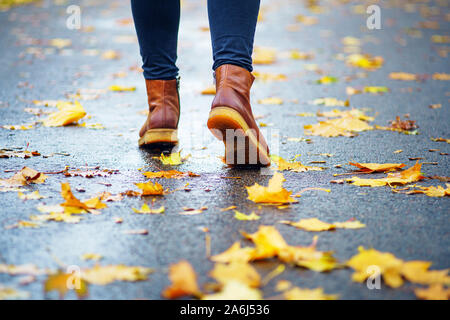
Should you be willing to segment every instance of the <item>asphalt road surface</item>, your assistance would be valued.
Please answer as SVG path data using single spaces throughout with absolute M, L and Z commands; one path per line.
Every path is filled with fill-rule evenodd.
M 296 172 L 284 171 L 286 189 L 296 192 L 309 187 L 331 189 L 330 193 L 316 190 L 304 192 L 298 202 L 283 210 L 270 206 L 260 206 L 247 199 L 246 187 L 258 183 L 266 186 L 270 176 L 265 171 L 231 169 L 222 164 L 223 146 L 207 130 L 206 121 L 213 96 L 199 93 L 213 83 L 211 48 L 205 1 L 184 1 L 179 39 L 179 62 L 181 81 L 180 151 L 183 156 L 191 154 L 189 159 L 177 167 L 163 166 L 151 152 L 137 148 L 138 131 L 145 119 L 146 97 L 144 82 L 139 69 L 141 63 L 128 1 L 81 1 L 81 30 L 66 28 L 67 5 L 46 1 L 0 11 L 0 125 L 18 125 L 36 121 L 40 117 L 24 112 L 25 108 L 55 109 L 34 105 L 32 100 L 72 100 L 67 96 L 81 90 L 92 99 L 79 99 L 89 116 L 86 123 L 101 123 L 103 129 L 74 126 L 46 127 L 38 124 L 29 130 L 0 130 L 0 148 L 19 148 L 38 151 L 41 155 L 27 159 L 0 158 L 0 178 L 6 178 L 25 166 L 44 172 L 58 172 L 68 165 L 72 168 L 95 167 L 114 169 L 119 173 L 104 177 L 85 178 L 51 174 L 45 183 L 25 187 L 48 197 L 41 200 L 20 200 L 16 192 L 0 192 L 0 263 L 19 265 L 31 263 L 40 268 L 57 269 L 61 264 L 88 267 L 96 263 L 79 258 L 87 252 L 103 255 L 100 265 L 121 264 L 155 268 L 147 282 L 115 282 L 106 286 L 90 285 L 88 299 L 160 299 L 162 290 L 168 285 L 168 266 L 182 259 L 189 260 L 197 273 L 200 284 L 214 281 L 207 275 L 214 265 L 206 256 L 204 226 L 210 230 L 212 254 L 220 253 L 237 241 L 249 245 L 239 231 L 253 232 L 261 225 L 274 225 L 290 245 L 309 245 L 317 233 L 319 250 L 331 250 L 339 261 L 344 262 L 357 253 L 358 246 L 389 252 L 404 260 L 424 260 L 433 262 L 432 269 L 450 268 L 449 197 L 434 198 L 421 194 L 408 195 L 392 192 L 389 187 L 369 188 L 329 182 L 346 176 L 332 176 L 353 170 L 347 162 L 404 163 L 409 167 L 419 158 L 425 176 L 448 176 L 450 147 L 446 142 L 434 142 L 431 137 L 450 138 L 449 81 L 432 80 L 432 73 L 450 73 L 447 54 L 449 29 L 448 2 L 438 1 L 423 4 L 404 1 L 381 7 L 381 29 L 369 30 L 366 25 L 365 5 L 356 6 L 359 2 L 319 1 L 321 12 L 310 11 L 302 1 L 264 1 L 256 35 L 255 45 L 277 49 L 277 60 L 271 65 L 255 65 L 255 71 L 286 74 L 287 81 L 256 81 L 252 90 L 253 111 L 267 126 L 263 128 L 275 154 L 302 162 L 323 161 L 324 171 Z M 147 181 L 140 168 L 151 171 L 174 169 L 200 174 L 198 178 L 166 179 L 159 182 L 166 188 L 177 191 L 155 199 L 155 206 L 166 206 L 164 215 L 138 215 L 132 211 L 153 198 L 126 197 L 121 201 L 109 202 L 99 215 L 84 215 L 80 223 L 48 222 L 41 228 L 7 228 L 21 220 L 29 220 L 30 215 L 38 214 L 37 205 L 61 203 L 61 182 L 69 182 L 78 198 L 84 199 L 104 191 L 115 193 L 136 188 L 135 183 Z M 317 123 L 317 117 L 302 117 L 295 114 L 349 108 L 318 106 L 309 101 L 327 96 L 345 100 L 347 86 L 359 88 L 366 86 L 387 86 L 391 91 L 382 95 L 360 94 L 350 96 L 350 105 L 374 117 L 373 125 L 387 126 L 389 121 L 406 114 L 419 125 L 417 136 L 382 130 L 362 132 L 355 138 L 304 136 L 303 125 Z M 382 283 L 381 290 L 369 290 L 365 283 L 351 282 L 352 269 L 344 268 L 324 273 L 288 266 L 284 272 L 261 289 L 265 298 L 278 295 L 274 288 L 277 280 L 285 279 L 302 288 L 322 287 L 326 293 L 339 294 L 340 299 L 414 299 L 414 285 L 408 283 L 393 290 Z M 312 217 L 328 222 L 343 221 L 354 218 L 367 225 L 364 229 L 314 233 L 277 223 L 281 220 L 296 220 Z M 383 67 L 373 71 L 348 66 L 344 60 L 348 54 L 342 42 L 343 37 L 357 37 L 361 42 L 361 52 L 384 58 Z M 43 293 L 44 276 L 38 276 L 30 284 L 20 285 L 20 277 L 2 273 L 0 284 L 28 292 L 31 299 L 58 298 L 56 292 Z M 262 217 L 256 221 L 236 220 L 232 211 L 224 212 L 219 210 L 233 205 L 244 214 L 255 212 Z M 275 259 L 252 263 L 263 277 L 279 265 Z M 388 78 L 391 72 L 406 72 L 420 75 L 419 81 L 401 81 Z M 314 54 L 311 60 L 293 60 L 288 53 L 294 49 Z M 111 85 L 136 86 L 135 92 L 113 92 L 105 89 Z M 203 213 L 191 216 L 178 214 L 186 207 L 197 208 L 208 206 Z M 285 102 L 280 105 L 258 104 L 258 99 L 277 96 Z M 337 77 L 340 81 L 327 85 L 315 83 L 323 74 Z M 317 24 L 306 25 L 295 18 L 299 15 L 318 17 Z M 60 48 L 51 45 L 50 39 L 71 39 L 71 44 Z M 108 49 L 120 53 L 118 59 L 101 59 Z M 125 234 L 125 230 L 148 229 L 148 235 Z M 439 29 L 424 28 L 423 21 L 438 21 Z M 426 180 L 420 185 L 445 185 L 439 180 Z M 287 139 L 291 137 L 312 139 L 310 143 Z M 433 35 L 447 36 L 439 44 Z M 66 299 L 76 299 L 76 294 L 68 292 Z M 114 222 L 116 216 L 124 220 L 120 225 Z M 441 104 L 440 108 L 428 108 L 433 104 Z

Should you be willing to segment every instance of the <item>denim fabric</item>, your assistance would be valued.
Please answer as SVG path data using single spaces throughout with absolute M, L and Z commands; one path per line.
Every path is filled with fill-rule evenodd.
M 178 74 L 178 69 L 176 65 L 177 55 L 177 43 L 180 15 L 180 0 L 130 0 L 143 63 L 144 75 L 145 79 L 156 79 L 167 80 L 176 78 Z M 252 56 L 254 36 L 260 4 L 260 0 L 208 0 L 208 13 L 213 53 L 213 70 L 224 64 L 233 64 L 252 71 Z

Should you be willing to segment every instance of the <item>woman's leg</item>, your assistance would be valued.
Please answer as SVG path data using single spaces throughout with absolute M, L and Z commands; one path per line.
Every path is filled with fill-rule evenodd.
M 260 4 L 260 0 L 208 0 L 208 12 L 212 43 L 214 64 L 213 65 L 213 70 L 224 64 L 231 64 L 239 66 L 246 69 L 251 72 L 252 70 L 252 56 L 254 36 Z
M 131 4 L 133 16 L 143 62 L 144 75 L 145 79 L 154 80 L 166 80 L 175 79 L 178 75 L 178 69 L 176 65 L 177 53 L 177 43 L 180 14 L 180 0 L 131 0 Z

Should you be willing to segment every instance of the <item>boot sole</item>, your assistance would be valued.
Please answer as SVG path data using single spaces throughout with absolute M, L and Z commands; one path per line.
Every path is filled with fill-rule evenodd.
M 173 145 L 178 144 L 177 129 L 148 129 L 145 133 L 138 141 L 139 146 L 158 144 L 168 144 Z
M 230 165 L 235 166 L 266 166 L 270 165 L 270 157 L 267 151 L 258 141 L 256 136 L 242 116 L 235 109 L 225 106 L 218 106 L 211 110 L 209 116 L 207 124 L 208 128 L 217 139 L 222 141 L 225 145 L 225 162 Z M 233 130 L 235 135 L 244 138 L 245 145 L 242 140 L 239 143 L 239 138 L 227 139 L 226 132 L 229 128 Z

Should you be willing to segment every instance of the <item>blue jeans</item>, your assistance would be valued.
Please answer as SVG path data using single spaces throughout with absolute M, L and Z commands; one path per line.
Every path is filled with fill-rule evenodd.
M 144 77 L 150 79 L 170 80 L 178 77 L 178 69 L 176 65 L 178 33 L 180 14 L 180 0 L 130 0 L 143 63 Z M 224 64 L 233 64 L 244 68 L 252 72 L 252 56 L 254 36 L 260 4 L 260 0 L 208 0 L 208 11 L 213 53 L 213 70 Z

